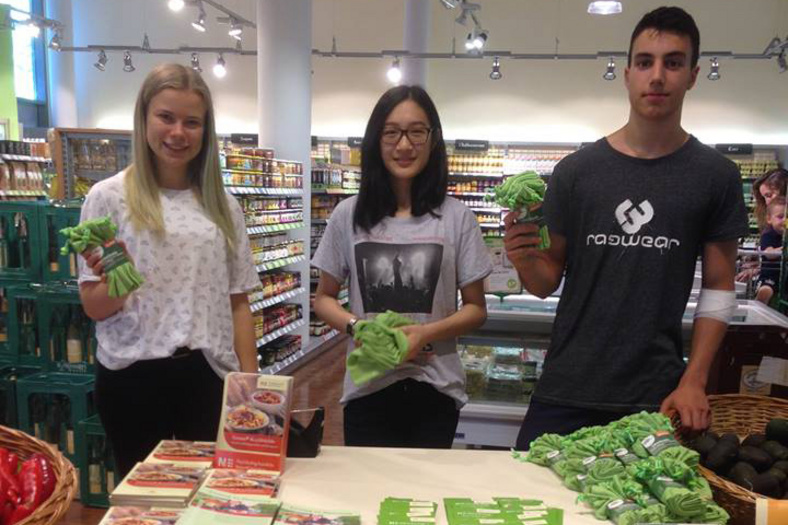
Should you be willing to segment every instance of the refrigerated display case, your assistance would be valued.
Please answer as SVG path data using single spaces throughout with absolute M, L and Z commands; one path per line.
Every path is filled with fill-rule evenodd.
M 533 295 L 510 295 L 502 298 L 494 295 L 487 295 L 488 319 L 481 328 L 460 339 L 460 350 L 468 379 L 470 401 L 462 408 L 454 445 L 508 447 L 514 446 L 521 422 L 526 413 L 531 392 L 538 381 L 544 356 L 548 347 L 559 297 L 549 297 L 543 300 Z M 766 331 L 777 331 L 782 335 L 776 339 L 785 342 L 788 333 L 788 317 L 758 302 L 740 299 L 726 338 L 734 342 L 742 330 L 751 333 Z M 696 302 L 691 297 L 682 321 L 684 351 L 689 353 Z M 723 378 L 727 371 L 725 366 L 713 366 L 710 387 L 725 384 Z M 495 354 L 505 355 L 507 347 L 512 355 L 519 353 L 518 370 L 511 368 L 513 362 L 500 363 Z M 486 358 L 479 356 L 484 353 L 487 348 L 490 355 Z M 783 353 L 788 346 L 783 344 Z

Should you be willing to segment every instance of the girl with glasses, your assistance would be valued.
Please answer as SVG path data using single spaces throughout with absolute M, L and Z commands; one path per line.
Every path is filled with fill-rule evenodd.
M 408 338 L 409 350 L 404 363 L 368 383 L 356 385 L 346 372 L 343 395 L 345 444 L 351 446 L 450 448 L 454 437 L 461 408 L 466 401 L 465 376 L 456 348 L 456 337 L 481 326 L 487 317 L 482 280 L 493 270 L 475 215 L 458 200 L 446 196 L 448 180 L 447 156 L 437 109 L 425 90 L 417 86 L 398 86 L 384 93 L 373 110 L 362 143 L 362 177 L 359 195 L 337 205 L 311 264 L 321 270 L 315 302 L 316 315 L 333 327 L 352 334 L 355 322 L 391 310 L 410 317 L 415 324 L 402 328 Z M 337 299 L 342 284 L 347 278 L 350 290 L 350 313 L 342 308 Z M 457 291 L 462 295 L 462 307 L 457 308 Z M 351 339 L 348 354 L 355 347 Z

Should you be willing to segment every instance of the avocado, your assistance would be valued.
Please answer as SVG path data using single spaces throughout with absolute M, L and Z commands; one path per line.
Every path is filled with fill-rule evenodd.
M 779 461 L 788 460 L 788 448 L 782 445 L 778 442 L 773 440 L 769 440 L 762 444 L 760 448 L 764 451 L 768 453 L 775 461 Z
M 766 425 L 766 436 L 768 440 L 773 440 L 778 442 L 785 446 L 788 446 L 788 419 L 774 418 Z
M 768 473 L 776 477 L 780 480 L 780 483 L 783 487 L 785 484 L 787 478 L 788 480 L 788 474 L 781 470 L 776 468 L 772 468 L 766 471 L 766 473 Z
M 751 446 L 760 447 L 763 443 L 767 441 L 765 434 L 752 434 L 745 438 L 742 442 L 742 446 Z
M 706 435 L 699 437 L 692 442 L 692 448 L 695 450 L 703 457 L 707 456 L 710 451 L 717 444 L 717 440 L 710 436 Z
M 724 433 L 719 439 L 719 440 L 728 441 L 736 445 L 740 445 L 740 440 L 737 434 L 733 433 Z
M 733 444 L 730 440 L 726 440 L 721 438 L 711 450 L 702 463 L 706 467 L 720 475 L 725 474 L 735 463 L 738 456 L 738 444 Z
M 758 474 L 754 467 L 748 463 L 741 461 L 734 465 L 734 466 L 729 472 L 727 477 L 732 481 L 738 485 L 749 490 L 753 489 L 752 481 Z
M 738 452 L 738 460 L 751 464 L 759 472 L 764 472 L 773 466 L 774 460 L 770 454 L 759 448 L 751 446 L 742 446 Z
M 783 492 L 779 478 L 769 473 L 761 473 L 752 478 L 753 492 L 769 497 L 779 498 Z
M 773 464 L 772 468 L 778 469 L 781 470 L 787 474 L 788 474 L 788 460 L 781 460 L 783 461 L 778 461 Z

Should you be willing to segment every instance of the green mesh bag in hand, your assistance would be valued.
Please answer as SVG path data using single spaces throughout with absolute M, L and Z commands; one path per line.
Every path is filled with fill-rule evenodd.
M 354 329 L 354 340 L 360 345 L 347 356 L 347 369 L 355 385 L 361 385 L 379 377 L 402 363 L 408 352 L 408 339 L 404 332 L 398 328 L 404 326 L 414 324 L 412 320 L 393 311 L 388 311 L 377 316 L 372 320 L 363 320 L 356 323 Z
M 108 216 L 99 218 L 87 220 L 74 227 L 68 227 L 59 231 L 66 237 L 66 243 L 61 249 L 61 253 L 65 256 L 71 249 L 78 254 L 101 247 L 102 253 L 101 261 L 107 280 L 109 296 L 115 298 L 123 296 L 139 288 L 144 281 L 120 245 L 114 242 L 117 228 Z
M 539 249 L 543 250 L 550 247 L 549 233 L 545 221 L 541 204 L 543 202 L 547 186 L 537 173 L 528 171 L 509 177 L 500 185 L 494 189 L 494 194 L 484 197 L 488 200 L 493 200 L 502 207 L 515 211 L 519 211 L 518 223 L 532 223 L 538 226 L 540 238 Z M 531 210 L 535 205 L 540 205 L 535 209 Z

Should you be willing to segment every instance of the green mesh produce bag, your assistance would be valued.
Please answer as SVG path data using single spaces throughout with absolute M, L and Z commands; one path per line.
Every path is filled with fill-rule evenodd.
M 504 183 L 496 187 L 493 195 L 486 196 L 486 200 L 493 200 L 502 207 L 515 211 L 519 211 L 518 223 L 531 223 L 539 226 L 540 243 L 538 247 L 542 250 L 550 248 L 550 241 L 548 229 L 546 225 L 541 204 L 543 202 L 547 186 L 537 173 L 528 171 L 507 178 Z M 536 209 L 532 209 L 535 205 L 539 205 Z

